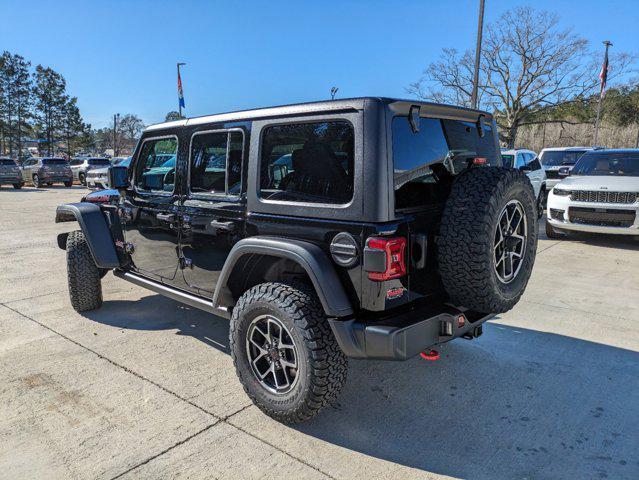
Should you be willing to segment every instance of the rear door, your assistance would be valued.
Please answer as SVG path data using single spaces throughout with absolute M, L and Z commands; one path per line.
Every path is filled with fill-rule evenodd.
M 178 262 L 178 205 L 179 193 L 176 189 L 176 171 L 175 166 L 162 171 L 161 175 L 155 170 L 158 159 L 168 155 L 169 158 L 175 158 L 178 152 L 178 137 L 173 134 L 144 139 L 132 164 L 133 171 L 132 186 L 126 193 L 123 206 L 125 221 L 125 241 L 132 246 L 133 251 L 131 255 L 134 269 L 137 273 L 155 280 L 170 283 L 175 281 Z
M 187 176 L 187 193 L 180 208 L 181 220 L 180 247 L 184 281 L 187 289 L 201 296 L 212 298 L 221 271 L 231 248 L 243 235 L 245 224 L 246 200 L 242 193 L 242 167 L 246 154 L 245 143 L 245 132 L 237 127 L 232 129 L 208 130 L 196 132 L 192 137 L 190 143 Z

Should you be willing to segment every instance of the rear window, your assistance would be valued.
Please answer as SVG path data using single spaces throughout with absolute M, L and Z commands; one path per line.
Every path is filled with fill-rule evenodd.
M 88 162 L 89 165 L 96 166 L 101 165 L 108 166 L 110 165 L 110 161 L 107 159 L 89 159 Z
M 0 165 L 7 166 L 14 166 L 17 164 L 11 159 L 1 159 L 0 157 Z
M 57 159 L 53 158 L 55 159 L 43 159 L 42 161 L 43 165 L 65 165 L 68 163 L 63 159 Z
M 570 151 L 546 151 L 541 153 L 540 159 L 543 166 L 547 167 L 551 166 L 574 165 L 577 161 L 587 150 L 572 150 Z
M 436 178 L 431 165 L 444 163 L 451 172 L 457 173 L 463 170 L 477 157 L 485 158 L 488 165 L 501 165 L 501 155 L 497 149 L 491 124 L 483 124 L 484 133 L 482 137 L 478 136 L 477 127 L 474 123 L 451 120 L 445 120 L 429 118 L 421 118 L 419 132 L 413 133 L 407 117 L 399 116 L 394 118 L 392 124 L 395 203 L 397 209 L 413 207 L 428 203 L 427 185 L 436 183 Z
M 506 155 L 502 154 L 502 158 L 503 166 L 506 167 L 513 168 L 514 162 L 514 155 L 508 154 Z
M 265 128 L 262 140 L 260 167 L 260 195 L 262 199 L 308 203 L 345 204 L 352 200 L 353 190 L 354 131 L 351 123 L 344 121 L 325 122 L 278 125 Z

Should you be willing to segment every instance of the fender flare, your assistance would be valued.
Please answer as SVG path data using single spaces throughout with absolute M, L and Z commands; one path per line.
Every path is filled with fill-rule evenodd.
M 120 267 L 120 263 L 107 221 L 99 206 L 95 204 L 86 202 L 58 205 L 55 219 L 55 223 L 74 221 L 78 222 L 82 231 L 84 234 L 97 267 L 109 269 Z M 62 249 L 66 242 L 66 237 L 68 233 L 58 234 L 58 244 Z M 63 237 L 65 242 L 61 243 Z
M 213 306 L 217 308 L 222 306 L 226 307 L 233 303 L 231 293 L 226 284 L 238 261 L 242 256 L 250 254 L 260 254 L 289 259 L 299 264 L 306 272 L 311 280 L 325 312 L 330 317 L 344 317 L 354 314 L 353 309 L 334 267 L 330 260 L 320 247 L 312 243 L 300 240 L 257 236 L 240 240 L 230 251 L 219 277 L 213 297 Z

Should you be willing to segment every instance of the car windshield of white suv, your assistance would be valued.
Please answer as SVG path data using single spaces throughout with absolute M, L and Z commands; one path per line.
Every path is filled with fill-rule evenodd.
M 574 165 L 577 161 L 587 150 L 572 150 L 570 151 L 543 151 L 540 157 L 541 162 L 544 167 L 569 166 Z
M 572 171 L 570 175 L 579 176 L 639 176 L 639 151 L 634 152 L 628 152 L 616 153 L 612 152 L 606 153 L 593 153 L 584 155 L 578 162 Z
M 66 165 L 67 163 L 64 159 L 60 158 L 59 159 L 55 158 L 52 158 L 48 159 L 43 159 L 42 161 L 43 165 Z

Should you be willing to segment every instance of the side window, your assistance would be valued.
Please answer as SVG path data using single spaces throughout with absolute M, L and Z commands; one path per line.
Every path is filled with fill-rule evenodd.
M 263 130 L 260 163 L 260 197 L 264 199 L 297 202 L 337 204 L 345 204 L 353 198 L 354 133 L 352 125 L 345 121 L 328 121 L 326 122 L 289 124 L 267 127 Z
M 516 155 L 516 159 L 514 168 L 518 169 L 525 165 L 525 161 L 523 155 L 523 153 L 517 153 Z
M 146 191 L 159 191 L 171 193 L 174 189 L 177 146 L 177 139 L 173 137 L 168 138 L 154 139 L 145 141 L 142 146 L 136 165 L 136 170 L 135 185 L 139 190 Z
M 216 132 L 196 134 L 192 138 L 190 158 L 190 189 L 192 193 L 216 193 L 237 194 L 241 193 L 241 170 L 243 146 L 243 134 L 239 130 L 229 132 Z

